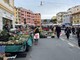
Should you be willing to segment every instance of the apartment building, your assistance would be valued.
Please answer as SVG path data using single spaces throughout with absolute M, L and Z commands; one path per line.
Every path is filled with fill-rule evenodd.
M 57 22 L 57 24 L 62 24 L 63 20 L 64 13 L 65 14 L 67 14 L 67 12 L 60 12 L 56 14 Z
M 33 25 L 39 25 L 40 27 L 41 21 L 41 17 L 40 13 L 34 13 L 30 10 L 25 9 L 25 8 L 20 7 L 16 8 L 16 6 L 14 11 L 15 15 L 15 23 L 17 24 L 21 24 L 25 25 L 23 24 L 31 25 L 35 26 Z M 36 22 L 37 22 L 37 23 L 36 24 Z
M 80 24 L 80 5 L 79 5 L 72 7 L 67 10 L 72 16 L 72 23 L 75 24 Z
M 14 10 L 13 12 L 14 8 L 14 0 L 0 0 L 0 30 L 3 30 L 3 26 L 8 23 L 10 28 L 14 27 Z

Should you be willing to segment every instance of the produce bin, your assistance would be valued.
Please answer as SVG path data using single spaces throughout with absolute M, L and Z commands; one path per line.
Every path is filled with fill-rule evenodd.
M 13 53 L 14 52 L 24 52 L 26 50 L 23 50 L 28 48 L 26 47 L 31 46 L 32 46 L 32 37 L 30 36 L 25 39 L 27 40 L 24 40 L 24 42 L 20 44 L 1 44 L 1 46 L 5 46 L 5 52 Z M 27 46 L 27 45 L 28 45 L 28 46 Z

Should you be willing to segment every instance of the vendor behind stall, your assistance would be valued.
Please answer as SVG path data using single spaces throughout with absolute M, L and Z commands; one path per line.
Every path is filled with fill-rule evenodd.
M 3 27 L 3 30 L 6 30 L 8 33 L 10 29 L 9 27 L 9 24 L 5 24 Z

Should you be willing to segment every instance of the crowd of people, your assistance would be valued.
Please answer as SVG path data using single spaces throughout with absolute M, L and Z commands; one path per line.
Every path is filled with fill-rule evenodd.
M 64 32 L 67 39 L 69 40 L 71 34 L 77 36 L 78 44 L 80 47 L 80 26 L 75 26 L 77 27 L 73 26 L 67 26 L 66 28 L 65 26 Z M 60 36 L 62 32 L 60 31 L 62 31 L 61 26 L 57 26 L 59 25 L 56 26 L 51 28 L 51 29 L 53 32 L 57 37 L 58 38 L 60 38 Z M 35 35 L 37 33 L 39 33 L 39 29 L 37 28 L 35 28 L 35 33 L 34 31 Z
M 69 40 L 71 34 L 76 36 L 77 37 L 79 48 L 80 46 L 80 26 L 67 26 L 64 28 L 64 32 L 67 39 Z M 50 28 L 57 37 L 58 38 L 60 38 L 60 35 L 63 33 L 61 32 L 62 30 L 61 26 L 57 25 L 58 26 L 50 27 L 49 30 Z
M 64 30 L 66 38 L 69 40 L 71 34 L 77 36 L 78 44 L 80 48 L 80 26 L 75 26 L 77 27 L 72 26 L 71 28 L 71 26 L 67 26 L 67 28 L 66 26 Z M 59 39 L 60 37 L 61 31 L 61 27 L 60 26 L 56 26 L 55 33 L 56 31 L 56 35 Z

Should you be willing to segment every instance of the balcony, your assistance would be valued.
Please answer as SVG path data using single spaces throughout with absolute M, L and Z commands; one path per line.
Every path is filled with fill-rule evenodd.
M 10 4 L 6 3 L 2 0 L 0 0 L 0 7 L 7 11 L 11 13 L 13 13 L 13 8 L 14 7 L 10 6 Z

